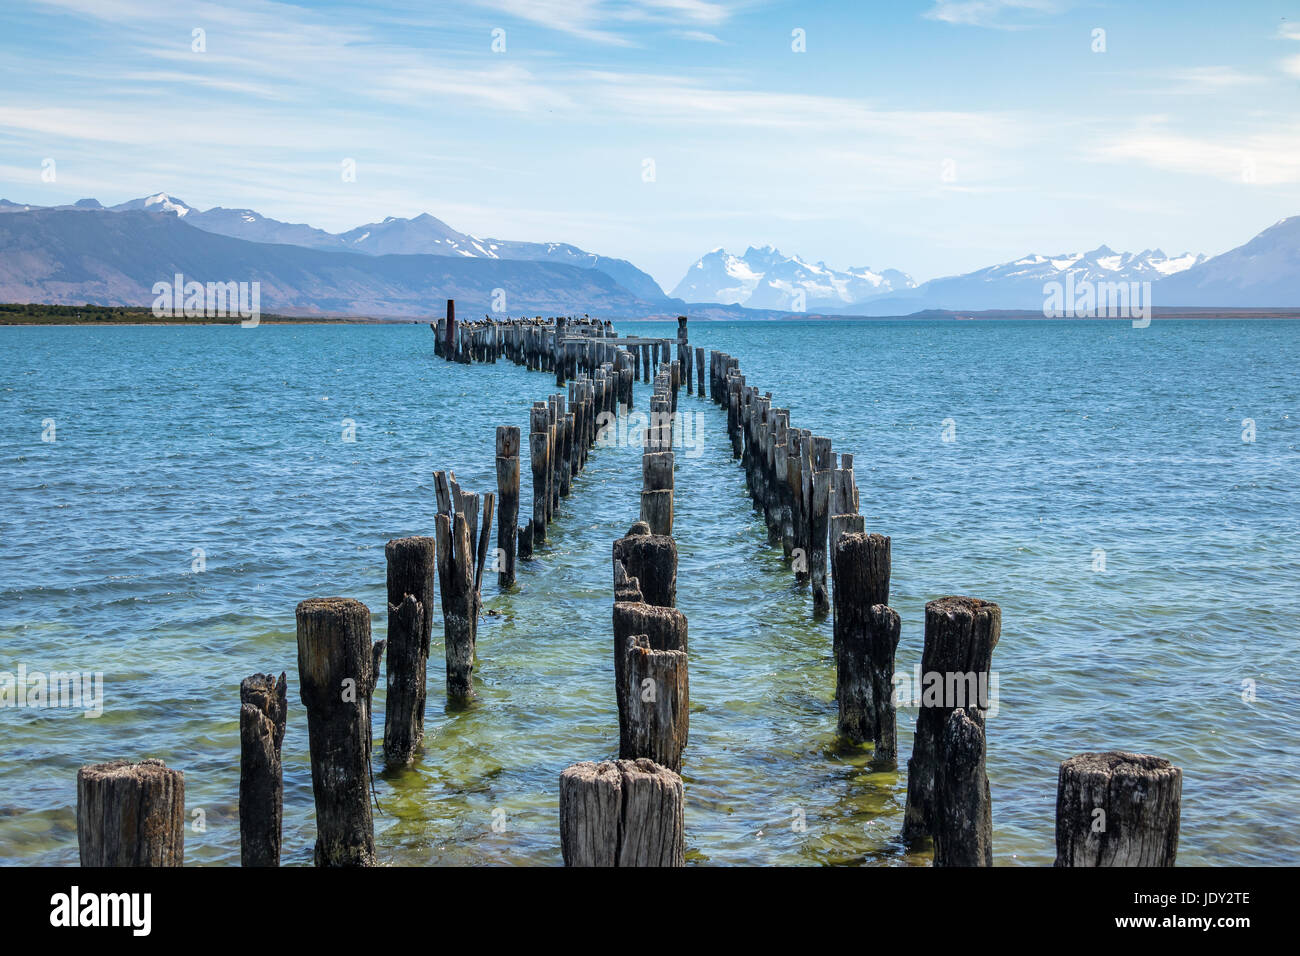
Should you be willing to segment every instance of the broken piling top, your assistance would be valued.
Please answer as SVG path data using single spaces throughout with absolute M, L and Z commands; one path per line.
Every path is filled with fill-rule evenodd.
M 684 866 L 684 791 L 680 775 L 647 759 L 574 763 L 560 774 L 560 821 L 562 852 L 565 866 L 634 867 Z
M 641 600 L 648 604 L 663 607 L 675 608 L 677 566 L 678 560 L 676 544 L 671 536 L 650 534 L 650 525 L 644 521 L 636 521 L 629 530 L 627 535 L 613 542 L 612 550 L 616 601 L 629 600 L 631 596 L 619 597 L 620 589 L 631 579 L 636 579 Z
M 1180 829 L 1182 770 L 1166 759 L 1151 755 L 1122 751 L 1082 753 L 1061 763 L 1058 779 L 1056 832 L 1057 854 L 1055 865 L 1075 867 L 1174 866 Z
M 80 862 L 83 867 L 155 867 L 183 865 L 185 820 L 183 772 L 166 767 L 162 760 L 148 759 L 137 763 L 120 760 L 80 767 L 77 778 L 77 822 Z

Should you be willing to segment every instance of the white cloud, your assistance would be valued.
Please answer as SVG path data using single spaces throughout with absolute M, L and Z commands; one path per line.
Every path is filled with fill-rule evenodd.
M 649 24 L 687 29 L 705 36 L 698 28 L 716 27 L 726 22 L 734 13 L 735 5 L 714 0 L 478 0 L 481 4 L 511 16 L 584 39 L 617 46 L 631 46 L 633 42 L 619 31 L 620 27 L 629 24 Z
M 1001 29 L 1022 29 L 1026 17 L 1059 12 L 1063 4 L 1054 0 L 936 0 L 934 6 L 923 14 L 927 18 L 951 24 Z
M 1135 132 L 1100 146 L 1093 152 L 1097 159 L 1113 161 L 1137 161 L 1157 169 L 1212 178 L 1222 181 L 1270 186 L 1300 183 L 1300 132 L 1268 132 L 1251 134 L 1234 140 L 1220 136 L 1199 137 L 1154 128 Z

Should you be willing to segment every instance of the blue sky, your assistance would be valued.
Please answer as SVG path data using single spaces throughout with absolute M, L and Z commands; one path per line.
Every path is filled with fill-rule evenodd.
M 1038 252 L 1057 253 L 1107 244 L 1118 250 L 1225 251 L 1300 208 L 1300 3 L 1084 3 L 1055 0 L 945 0 L 808 4 L 734 0 L 485 0 L 456 3 L 311 3 L 112 0 L 4 0 L 0 25 L 0 197 L 48 205 L 93 196 L 109 205 L 163 189 L 195 206 L 247 206 L 273 217 L 339 231 L 368 221 L 427 212 L 480 237 L 570 242 L 601 254 L 629 258 L 670 289 L 697 257 L 713 248 L 769 244 L 836 267 L 902 268 L 920 281 Z M 344 182 L 343 160 L 356 160 L 356 181 Z M 55 181 L 42 180 L 42 162 L 54 158 Z M 792 50 L 794 30 L 803 30 L 806 50 Z M 504 50 L 493 51 L 493 31 L 504 31 Z M 1104 30 L 1105 52 L 1094 52 L 1096 29 Z M 195 52 L 194 29 L 202 29 L 205 49 Z

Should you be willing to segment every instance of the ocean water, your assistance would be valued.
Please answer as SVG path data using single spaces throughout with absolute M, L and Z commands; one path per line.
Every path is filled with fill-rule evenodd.
M 910 674 L 920 661 L 925 601 L 965 593 L 1001 604 L 997 715 L 987 725 L 996 864 L 1051 863 L 1057 764 L 1080 751 L 1125 748 L 1166 756 L 1184 769 L 1180 864 L 1300 863 L 1300 768 L 1295 607 L 1300 568 L 1300 322 L 1028 322 L 811 322 L 691 323 L 691 343 L 739 356 L 742 370 L 803 426 L 854 455 L 866 528 L 892 536 L 892 602 L 903 620 L 897 671 Z M 469 490 L 494 490 L 494 427 L 527 424 L 528 405 L 554 391 L 553 377 L 504 363 L 468 367 L 435 360 L 428 326 L 0 328 L 0 670 L 103 672 L 104 712 L 0 707 L 0 863 L 75 864 L 76 768 L 102 759 L 159 757 L 187 774 L 187 864 L 238 863 L 238 682 L 252 672 L 289 672 L 290 713 L 285 745 L 285 863 L 310 864 L 314 831 L 305 713 L 297 696 L 294 605 L 308 596 L 352 595 L 372 608 L 375 638 L 386 631 L 384 543 L 395 536 L 433 533 L 433 470 L 452 469 Z M 691 740 L 684 761 L 689 863 L 926 865 L 928 852 L 907 853 L 897 839 L 906 793 L 906 772 L 873 769 L 869 750 L 836 742 L 830 620 L 818 620 L 766 536 L 726 442 L 724 413 L 705 399 L 682 397 L 680 409 L 698 414 L 699 453 L 679 452 L 677 471 L 678 604 L 690 621 Z M 387 775 L 376 745 L 376 842 L 386 864 L 559 864 L 557 775 L 570 763 L 617 753 L 617 720 L 612 681 L 610 543 L 638 517 L 639 450 L 597 448 L 513 594 L 485 582 L 474 707 L 446 710 L 440 620 L 435 622 L 424 752 L 413 769 Z M 899 711 L 900 762 L 910 753 L 916 711 Z M 671 334 L 669 323 L 619 323 L 620 331 Z M 382 738 L 383 682 L 374 704 L 376 741 Z

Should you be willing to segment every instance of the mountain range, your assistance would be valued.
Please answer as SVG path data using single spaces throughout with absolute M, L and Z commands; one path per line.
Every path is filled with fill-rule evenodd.
M 911 277 L 897 270 L 889 269 L 877 272 L 865 267 L 838 271 L 821 262 L 809 263 L 796 256 L 786 256 L 770 245 L 759 248 L 751 247 L 739 258 L 718 248 L 696 261 L 671 294 L 686 301 L 744 305 L 756 308 L 834 313 L 848 311 L 854 305 L 885 294 L 915 288 L 916 284 Z M 802 301 L 794 304 L 802 292 Z
M 92 198 L 53 208 L 0 201 L 0 301 L 148 306 L 153 284 L 178 272 L 198 281 L 260 281 L 264 311 L 291 314 L 364 314 L 379 317 L 425 316 L 439 312 L 445 298 L 458 298 L 469 316 L 489 311 L 503 289 L 508 313 L 592 312 L 611 317 L 667 316 L 683 312 L 706 318 L 759 318 L 801 313 L 833 315 L 902 315 L 929 310 L 1042 310 L 1045 284 L 1071 275 L 1073 283 L 1151 282 L 1155 307 L 1300 308 L 1300 217 L 1281 220 L 1245 244 L 1215 257 L 1186 253 L 1170 257 L 1158 249 L 1129 254 L 1108 248 L 1058 255 L 1033 254 L 965 274 L 916 282 L 901 270 L 858 267 L 842 271 L 767 247 L 750 247 L 739 257 L 718 248 L 697 260 L 668 297 L 647 273 L 626 260 L 601 256 L 561 242 L 540 243 L 482 238 L 458 231 L 428 213 L 407 219 L 392 217 L 339 233 L 273 219 L 250 209 L 216 207 L 203 211 L 163 192 L 107 207 Z

